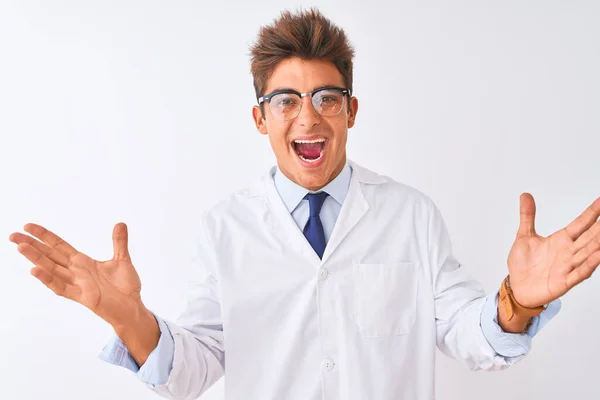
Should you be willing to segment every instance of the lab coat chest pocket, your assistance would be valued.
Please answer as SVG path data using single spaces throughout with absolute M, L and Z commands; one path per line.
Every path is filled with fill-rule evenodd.
M 363 337 L 385 337 L 408 334 L 415 322 L 416 314 L 418 279 L 417 268 L 418 264 L 411 262 L 353 264 L 356 313 L 355 317 L 357 326 Z

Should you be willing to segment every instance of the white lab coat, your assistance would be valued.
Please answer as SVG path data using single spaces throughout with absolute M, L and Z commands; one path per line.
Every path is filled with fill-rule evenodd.
M 175 346 L 172 370 L 166 385 L 150 386 L 157 394 L 174 399 L 195 399 L 225 374 L 225 400 L 397 400 L 433 400 L 436 345 L 446 354 L 473 370 L 500 370 L 519 360 L 523 356 L 506 359 L 495 353 L 480 329 L 480 314 L 486 299 L 482 286 L 470 277 L 452 254 L 451 245 L 441 214 L 430 198 L 415 189 L 373 172 L 349 161 L 353 171 L 349 190 L 322 259 L 318 258 L 287 210 L 274 186 L 271 171 L 253 187 L 236 193 L 203 215 L 198 241 L 198 279 L 192 283 L 188 306 L 176 323 L 167 321 Z

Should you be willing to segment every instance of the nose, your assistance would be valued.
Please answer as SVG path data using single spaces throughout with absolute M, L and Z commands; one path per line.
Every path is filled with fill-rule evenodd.
M 310 128 L 314 126 L 319 124 L 321 120 L 321 116 L 317 113 L 313 106 L 311 96 L 303 96 L 301 101 L 303 102 L 299 115 L 296 117 L 295 122 L 301 126 Z

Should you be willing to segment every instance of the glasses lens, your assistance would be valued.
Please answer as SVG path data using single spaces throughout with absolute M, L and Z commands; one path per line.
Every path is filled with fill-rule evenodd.
M 314 94 L 312 101 L 315 109 L 320 115 L 325 116 L 333 116 L 338 114 L 341 110 L 343 108 L 345 96 L 343 95 L 342 91 L 335 89 L 326 89 L 318 92 Z
M 281 93 L 283 94 L 278 94 L 272 97 L 269 104 L 272 113 L 275 118 L 281 120 L 289 120 L 295 118 L 298 114 L 301 107 L 301 98 L 295 94 L 289 93 Z

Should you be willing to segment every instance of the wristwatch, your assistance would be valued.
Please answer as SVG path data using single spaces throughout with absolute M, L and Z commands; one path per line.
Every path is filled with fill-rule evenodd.
M 502 306 L 505 310 L 509 321 L 516 315 L 531 318 L 540 315 L 547 307 L 547 305 L 543 305 L 538 307 L 532 308 L 525 307 L 519 304 L 515 299 L 510 284 L 509 275 L 504 280 L 500 288 L 499 301 Z M 531 320 L 526 329 L 528 329 L 532 321 Z

